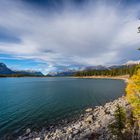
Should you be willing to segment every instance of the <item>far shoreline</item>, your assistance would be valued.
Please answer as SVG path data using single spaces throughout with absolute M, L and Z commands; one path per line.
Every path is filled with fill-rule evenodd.
M 122 75 L 120 76 L 16 76 L 18 77 L 14 76 L 0 76 L 0 78 L 72 78 L 87 79 L 107 79 L 118 80 L 122 80 L 126 82 L 127 83 L 129 78 L 131 77 L 128 75 Z
M 128 75 L 123 75 L 119 76 L 77 76 L 73 78 L 89 79 L 107 79 L 118 80 L 122 80 L 126 82 L 127 83 L 130 76 Z

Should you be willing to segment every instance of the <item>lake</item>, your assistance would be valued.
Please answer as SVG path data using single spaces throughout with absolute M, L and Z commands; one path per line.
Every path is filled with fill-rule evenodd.
M 51 124 L 56 123 L 64 119 L 72 118 L 77 116 L 84 110 L 89 107 L 93 107 L 98 105 L 102 105 L 109 101 L 110 101 L 124 94 L 125 92 L 125 82 L 121 80 L 97 79 L 91 79 L 69 78 L 0 78 L 0 139 L 5 135 L 19 135 L 28 128 L 37 129 L 41 129 L 39 128 L 45 127 Z

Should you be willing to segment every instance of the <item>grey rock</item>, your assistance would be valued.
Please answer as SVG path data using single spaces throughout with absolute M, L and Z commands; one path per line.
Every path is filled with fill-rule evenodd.
M 31 131 L 31 129 L 29 128 L 27 129 L 26 130 L 26 134 L 29 134 Z

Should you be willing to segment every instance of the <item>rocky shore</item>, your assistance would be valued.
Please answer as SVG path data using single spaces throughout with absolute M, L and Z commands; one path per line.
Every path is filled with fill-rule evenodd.
M 31 130 L 29 129 L 27 129 L 25 134 L 24 135 L 19 137 L 18 140 L 88 140 L 92 139 L 97 140 L 108 140 L 113 139 L 113 138 L 110 131 L 108 127 L 109 124 L 114 121 L 114 113 L 116 109 L 116 106 L 119 105 L 125 108 L 127 112 L 129 112 L 130 106 L 124 96 L 121 97 L 111 102 L 107 103 L 103 106 L 96 106 L 93 108 L 89 108 L 85 110 L 85 113 L 80 116 L 79 119 L 63 125 L 58 127 L 50 127 L 49 131 L 44 129 L 38 133 L 36 132 L 31 132 Z

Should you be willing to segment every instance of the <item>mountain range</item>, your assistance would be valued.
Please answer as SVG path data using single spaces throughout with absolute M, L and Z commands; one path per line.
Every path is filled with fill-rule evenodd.
M 120 68 L 125 66 L 129 67 L 127 66 L 131 66 L 134 65 L 139 64 L 140 61 L 136 63 L 134 62 L 136 61 L 130 61 L 125 64 L 119 65 L 107 66 L 99 65 L 95 66 L 91 66 L 85 67 L 87 66 L 77 69 L 79 70 L 74 70 L 68 69 L 64 71 L 58 72 L 51 72 L 46 75 L 46 76 L 50 77 L 57 76 L 73 76 L 76 72 L 81 71 L 97 70 L 108 70 Z M 24 70 L 12 70 L 5 65 L 7 64 L 1 63 L 0 64 L 0 76 L 6 75 L 7 76 L 15 75 L 24 76 L 45 76 L 41 73 L 43 72 L 38 71 Z
M 79 71 L 83 71 L 98 70 L 108 70 L 117 69 L 125 67 L 131 67 L 131 66 L 139 64 L 140 63 L 134 63 L 130 62 L 132 63 L 128 63 L 120 65 L 105 66 L 101 65 L 93 66 L 83 67 L 78 70 L 66 70 L 66 71 L 51 73 L 53 72 L 48 73 L 47 76 L 53 76 L 51 77 L 55 76 L 59 76 L 57 77 L 62 76 L 71 76 L 75 75 L 75 73 Z
M 44 75 L 40 72 L 38 71 L 34 71 L 26 70 L 28 71 L 22 70 L 20 71 L 16 70 L 12 70 L 5 65 L 7 64 L 1 63 L 0 64 L 0 75 L 8 75 L 6 76 L 15 75 L 28 76 L 42 76 Z
M 4 63 L 0 63 L 0 74 L 2 75 L 3 74 L 7 74 L 7 75 L 11 74 L 15 74 L 15 72 L 8 68 Z

